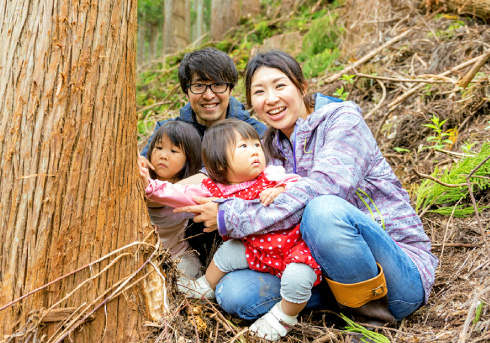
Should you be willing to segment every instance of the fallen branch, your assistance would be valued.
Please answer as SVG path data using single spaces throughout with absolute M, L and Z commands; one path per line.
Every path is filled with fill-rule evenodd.
M 472 80 L 476 74 L 481 68 L 490 58 L 490 50 L 489 50 L 484 54 L 483 54 L 480 58 L 473 66 L 467 74 L 458 82 L 458 86 L 464 89 L 468 86 L 468 85 Z
M 354 63 L 346 67 L 341 71 L 331 76 L 324 81 L 324 83 L 331 83 L 337 80 L 344 74 L 346 74 L 360 65 L 366 62 L 378 54 L 383 50 L 399 41 L 404 38 L 413 31 L 410 29 L 393 38 L 389 41 L 377 48 Z
M 478 248 L 482 246 L 479 244 L 461 243 L 445 243 L 443 244 L 432 244 L 432 247 L 444 247 L 442 246 L 451 247 L 455 247 L 472 248 Z
M 389 104 L 388 105 L 388 109 L 389 107 L 390 111 L 394 110 L 397 106 L 398 105 L 409 97 L 420 90 L 424 87 L 425 87 L 427 83 L 421 83 L 395 99 Z M 482 56 L 478 56 L 461 64 L 450 69 L 438 75 L 442 77 L 449 75 L 453 72 L 468 66 L 474 63 L 479 60 Z
M 375 75 L 371 75 L 360 73 L 356 73 L 357 76 L 362 77 L 379 80 L 391 81 L 396 82 L 404 82 L 425 83 L 449 83 L 453 84 L 457 83 L 453 80 L 448 78 L 445 78 L 441 80 L 435 80 L 419 79 L 421 78 L 415 79 L 411 79 L 395 78 L 379 76 Z M 434 78 L 438 76 L 437 75 L 433 76 L 431 75 L 423 75 L 418 77 L 421 77 L 426 76 L 430 78 Z
M 156 103 L 155 103 L 151 105 L 145 107 L 137 111 L 138 114 L 154 107 L 156 107 L 162 105 L 169 104 L 172 102 L 170 101 L 164 101 Z
M 462 187 L 467 185 L 466 183 L 456 184 L 449 184 L 442 181 L 429 175 L 418 172 L 414 167 L 413 171 L 415 174 L 421 178 L 426 178 L 431 180 L 439 184 L 449 188 L 457 188 Z

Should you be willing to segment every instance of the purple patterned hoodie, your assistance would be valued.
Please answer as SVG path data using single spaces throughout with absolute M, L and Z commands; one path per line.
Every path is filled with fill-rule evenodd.
M 431 252 L 431 243 L 423 228 L 421 221 L 411 205 L 409 197 L 380 151 L 369 128 L 363 119 L 360 108 L 352 102 L 330 102 L 327 97 L 317 93 L 315 111 L 308 116 L 306 120 L 299 118 L 289 140 L 278 132 L 274 143 L 283 153 L 285 160 L 272 159 L 271 164 L 284 166 L 287 173 L 295 173 L 303 177 L 286 191 L 280 194 L 273 203 L 266 207 L 262 206 L 259 200 L 245 200 L 236 198 L 219 200 L 218 229 L 221 235 L 226 235 L 232 238 L 239 238 L 252 234 L 269 232 L 292 226 L 300 222 L 304 208 L 311 199 L 320 195 L 331 194 L 345 199 L 369 216 L 370 212 L 355 192 L 359 188 L 366 192 L 373 201 L 384 219 L 387 232 L 410 257 L 419 270 L 427 301 L 433 283 L 438 260 Z M 375 220 L 380 221 L 378 213 L 373 209 Z M 368 198 L 364 197 L 366 202 L 371 202 Z

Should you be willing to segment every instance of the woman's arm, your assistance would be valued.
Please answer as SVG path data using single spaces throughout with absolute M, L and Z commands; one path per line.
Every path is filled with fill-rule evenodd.
M 357 188 L 364 179 L 368 171 L 370 163 L 378 150 L 375 140 L 363 119 L 357 106 L 347 102 L 340 105 L 330 105 L 320 110 L 328 111 L 324 120 L 316 129 L 314 145 L 305 147 L 303 142 L 310 137 L 297 136 L 297 148 L 305 151 L 301 160 L 305 165 L 297 167 L 299 175 L 304 176 L 275 199 L 274 203 L 266 207 L 262 206 L 257 199 L 249 201 L 234 198 L 219 205 L 218 222 L 219 233 L 234 238 L 239 238 L 252 234 L 279 230 L 293 226 L 300 222 L 304 208 L 311 199 L 320 195 L 333 194 L 348 200 L 354 195 Z M 311 152 L 311 157 L 307 155 Z

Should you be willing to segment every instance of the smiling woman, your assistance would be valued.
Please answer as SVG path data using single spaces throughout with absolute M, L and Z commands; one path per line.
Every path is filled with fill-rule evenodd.
M 297 173 L 301 178 L 282 193 L 268 207 L 253 201 L 237 198 L 228 199 L 217 204 L 202 200 L 199 206 L 187 206 L 177 210 L 197 213 L 195 220 L 205 222 L 211 231 L 215 224 L 221 235 L 237 239 L 259 233 L 269 233 L 300 223 L 302 236 L 319 266 L 335 299 L 344 313 L 349 313 L 359 320 L 392 325 L 413 312 L 428 300 L 438 260 L 431 252 L 431 244 L 405 190 L 382 155 L 372 134 L 363 119 L 360 108 L 354 104 L 320 94 L 306 95 L 307 85 L 300 66 L 294 58 L 282 51 L 270 51 L 254 56 L 247 65 L 245 79 L 247 100 L 261 119 L 267 122 L 270 126 L 264 138 L 264 144 L 273 165 L 282 167 L 289 173 Z M 216 298 L 221 307 L 228 312 L 249 320 L 260 318 L 257 325 L 264 328 L 271 324 L 265 337 L 275 339 L 286 334 L 278 322 L 278 308 L 271 299 L 281 299 L 282 282 L 277 277 L 250 270 L 240 270 L 229 273 L 216 287 Z M 306 308 L 322 309 L 329 305 L 325 289 L 314 287 Z
M 295 124 L 298 118 L 305 119 L 313 110 L 307 107 L 303 99 L 307 91 L 306 81 L 298 88 L 284 73 L 277 69 L 264 66 L 257 71 L 252 78 L 250 88 L 250 100 L 253 107 L 260 119 L 275 128 L 280 130 L 289 138 L 294 130 Z

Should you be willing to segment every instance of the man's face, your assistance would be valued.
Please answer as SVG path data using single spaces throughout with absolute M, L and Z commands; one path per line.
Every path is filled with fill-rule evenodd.
M 226 118 L 227 109 L 229 104 L 229 100 L 232 92 L 229 86 L 225 92 L 219 94 L 215 93 L 208 86 L 206 90 L 203 94 L 193 94 L 188 87 L 187 92 L 187 96 L 191 106 L 196 115 L 197 122 L 202 125 L 209 126 L 215 122 L 219 121 Z M 209 85 L 217 82 L 215 81 L 205 81 L 195 73 L 192 78 L 191 84 L 197 83 Z

